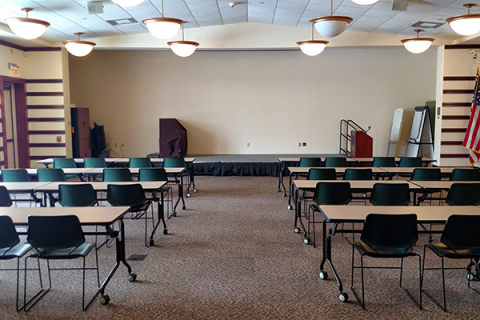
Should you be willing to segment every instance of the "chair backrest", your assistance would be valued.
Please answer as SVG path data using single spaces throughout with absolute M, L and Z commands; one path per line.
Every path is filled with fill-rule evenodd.
M 53 168 L 40 168 L 42 169 L 37 169 L 37 178 L 39 182 L 49 182 L 62 181 L 66 181 L 65 175 L 63 170 L 58 168 L 57 169 Z
M 352 198 L 351 190 L 349 182 L 320 182 L 316 184 L 316 188 L 313 196 L 313 200 L 316 204 L 321 205 L 345 205 L 351 202 Z
M 59 184 L 59 202 L 61 206 L 68 207 L 83 207 L 94 206 L 97 202 L 97 198 L 95 190 L 91 184 Z
M 152 163 L 150 158 L 145 157 L 139 158 L 141 157 L 137 157 L 135 158 L 129 158 L 129 167 L 132 168 L 148 168 L 152 167 Z
M 370 168 L 361 169 L 353 168 L 349 168 L 345 170 L 343 178 L 345 180 L 373 180 L 373 176 L 372 169 Z
M 11 217 L 7 216 L 0 216 L 0 248 L 7 248 L 12 247 L 18 244 L 20 241 L 19 237 L 17 233 Z
M 410 200 L 409 186 L 408 183 L 375 183 L 372 190 L 370 198 L 370 203 L 377 206 L 406 206 L 409 204 Z
M 440 181 L 441 179 L 441 169 L 439 168 L 415 168 L 413 171 L 411 179 L 413 181 Z
M 164 160 L 164 167 L 167 168 L 171 168 L 180 167 L 184 168 L 187 166 L 183 157 L 165 157 Z
M 317 157 L 301 157 L 300 159 L 299 166 L 302 167 L 320 167 L 323 165 L 322 162 L 321 158 Z
M 479 169 L 475 168 L 469 169 L 471 168 L 456 168 L 452 170 L 452 172 L 450 178 L 451 181 L 478 181 L 480 180 L 480 176 Z
M 472 205 L 480 205 L 480 183 L 453 183 L 450 187 L 448 194 L 445 201 L 449 205 L 453 206 Z
M 325 167 L 346 167 L 347 165 L 347 159 L 344 157 L 326 157 L 325 160 Z
M 72 158 L 54 158 L 53 161 L 54 168 L 77 168 L 77 166 L 75 160 Z
M 421 167 L 422 165 L 422 157 L 402 157 L 400 158 L 399 167 Z
M 132 176 L 130 171 L 129 168 L 105 168 L 103 171 L 103 181 L 106 182 L 131 181 L 132 181 Z
M 480 247 L 480 215 L 470 216 L 472 215 L 463 215 L 452 215 L 447 219 L 445 227 L 441 237 L 440 241 L 452 249 L 469 248 L 476 248 Z
M 418 241 L 417 218 L 417 214 L 374 214 L 372 213 L 367 215 L 361 236 L 361 240 L 371 247 L 377 246 L 403 248 L 406 250 L 412 247 Z
M 75 248 L 85 243 L 85 239 L 78 216 L 73 215 L 67 215 L 63 216 L 28 216 L 28 226 L 27 239 L 28 243 L 38 250 L 45 249 Z
M 28 173 L 26 169 L 3 169 L 1 170 L 2 178 L 3 182 L 29 182 L 31 181 Z
M 372 166 L 375 167 L 395 167 L 395 158 L 393 157 L 374 157 L 373 160 Z
M 135 206 L 143 204 L 146 200 L 145 193 L 142 188 L 141 184 L 118 185 L 112 184 L 108 184 L 107 189 L 107 201 L 113 206 Z
M 106 162 L 104 158 L 84 158 L 84 167 L 87 168 L 106 168 L 107 166 Z
M 168 177 L 166 172 L 164 168 L 140 168 L 139 171 L 139 181 L 168 181 Z
M 9 193 L 5 186 L 0 186 L 0 207 L 9 207 L 12 205 L 12 201 Z M 1 231 L 0 234 L 1 236 Z
M 333 168 L 310 168 L 307 176 L 307 180 L 336 180 L 336 170 Z

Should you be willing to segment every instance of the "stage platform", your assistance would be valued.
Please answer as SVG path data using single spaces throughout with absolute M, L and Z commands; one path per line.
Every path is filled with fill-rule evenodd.
M 319 157 L 323 158 L 328 157 L 339 157 L 339 154 L 241 154 L 219 155 L 189 155 L 186 156 L 196 158 L 193 164 L 194 174 L 199 175 L 230 176 L 279 176 L 279 158 L 312 157 Z

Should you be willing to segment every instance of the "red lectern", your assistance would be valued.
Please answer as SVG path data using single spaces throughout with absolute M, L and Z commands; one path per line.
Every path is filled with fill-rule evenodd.
M 373 156 L 373 139 L 369 135 L 362 131 L 358 131 L 352 130 L 351 133 L 351 158 L 364 158 Z

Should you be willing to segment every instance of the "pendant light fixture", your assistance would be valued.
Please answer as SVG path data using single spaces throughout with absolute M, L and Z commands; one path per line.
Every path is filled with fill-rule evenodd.
M 480 31 L 480 14 L 470 14 L 470 8 L 476 6 L 476 4 L 471 3 L 462 5 L 468 9 L 468 14 L 464 15 L 456 16 L 445 19 L 450 25 L 453 30 L 457 33 L 461 35 L 471 35 L 476 33 Z
M 174 18 L 170 18 L 164 17 L 164 4 L 162 0 L 162 17 L 150 18 L 142 20 L 142 21 L 146 26 L 150 33 L 156 37 L 162 39 L 167 39 L 172 37 L 178 32 L 184 21 L 179 19 Z
M 315 27 L 317 31 L 322 35 L 326 37 L 334 37 L 339 35 L 344 32 L 347 27 L 353 20 L 351 17 L 345 16 L 333 16 L 333 0 L 331 0 L 331 15 L 317 18 L 310 20 L 310 21 Z
M 20 17 L 12 17 L 5 19 L 11 30 L 18 36 L 22 38 L 31 40 L 42 36 L 45 31 L 51 24 L 46 21 L 28 18 L 28 13 L 34 9 L 30 8 L 21 8 L 22 11 L 26 12 L 26 18 Z
M 86 41 L 82 41 L 81 42 L 80 37 L 83 33 L 79 32 L 74 34 L 78 36 L 78 40 L 70 40 L 64 41 L 62 42 L 69 53 L 73 55 L 78 57 L 82 57 L 88 55 L 93 49 L 93 48 L 96 44 L 93 42 Z
M 145 1 L 143 0 L 110 0 L 114 3 L 123 7 L 131 7 L 136 6 Z
M 300 41 L 296 43 L 298 44 L 300 48 L 303 53 L 309 56 L 315 56 L 321 53 L 325 48 L 328 43 L 328 41 L 316 40 L 314 40 L 314 27 L 312 23 L 312 40 L 304 41 Z
M 425 52 L 431 45 L 435 39 L 433 38 L 421 38 L 419 37 L 419 33 L 425 31 L 420 29 L 416 29 L 414 30 L 417 34 L 417 38 L 405 39 L 401 40 L 407 50 L 412 53 L 417 54 Z
M 184 38 L 184 25 L 185 21 L 183 24 L 182 22 L 182 40 L 180 41 L 171 41 L 167 43 L 171 48 L 174 53 L 178 56 L 183 57 L 187 57 L 193 54 L 198 46 L 199 46 L 199 43 L 191 41 L 185 41 Z
M 380 0 L 350 0 L 353 2 L 360 5 L 370 5 L 378 2 Z

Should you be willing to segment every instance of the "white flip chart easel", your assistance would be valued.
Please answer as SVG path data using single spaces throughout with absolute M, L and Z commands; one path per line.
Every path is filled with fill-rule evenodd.
M 399 108 L 395 109 L 392 123 L 391 127 L 391 131 L 388 143 L 387 151 L 387 155 L 385 156 L 391 156 L 395 157 L 396 155 L 396 146 L 400 139 L 403 115 L 403 108 Z M 390 147 L 393 145 L 393 148 Z

